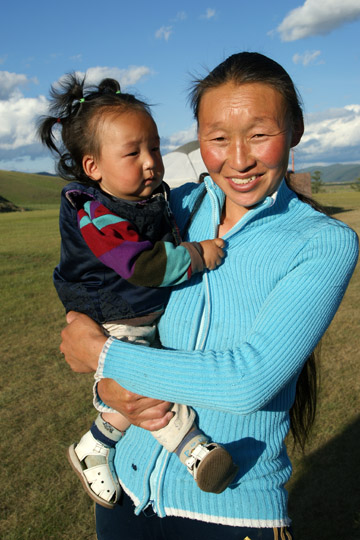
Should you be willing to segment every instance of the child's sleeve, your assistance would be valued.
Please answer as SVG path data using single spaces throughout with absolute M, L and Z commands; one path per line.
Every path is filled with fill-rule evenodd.
M 123 278 L 135 285 L 149 287 L 162 287 L 176 285 L 190 279 L 193 274 L 204 270 L 201 246 L 196 242 L 185 242 L 177 246 L 169 242 L 159 241 L 154 243 L 141 237 L 135 227 L 128 221 L 110 212 L 107 208 L 97 201 L 87 201 L 78 212 L 78 224 L 83 237 L 88 247 L 101 262 L 112 269 Z

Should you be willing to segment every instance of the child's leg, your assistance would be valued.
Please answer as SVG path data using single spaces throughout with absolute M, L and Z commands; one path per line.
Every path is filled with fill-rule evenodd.
M 68 450 L 68 458 L 72 467 L 79 477 L 88 495 L 98 503 L 107 508 L 113 508 L 119 497 L 121 490 L 113 463 L 116 445 L 124 435 L 130 424 L 121 414 L 102 403 L 97 393 L 97 384 L 101 377 L 96 372 L 94 388 L 94 406 L 100 412 L 90 429 L 80 440 L 78 444 L 71 445 Z M 104 333 L 124 340 L 149 346 L 156 336 L 156 326 L 136 327 L 124 325 L 120 321 L 103 325 Z
M 130 424 L 126 418 L 121 414 L 117 412 L 112 413 L 104 412 L 99 414 L 91 426 L 90 431 L 95 439 L 100 443 L 110 448 L 114 448 L 119 440 L 123 437 Z
M 166 427 L 151 434 L 169 451 L 175 453 L 193 476 L 199 488 L 206 492 L 221 493 L 233 480 L 238 470 L 237 466 L 234 464 L 231 456 L 224 448 L 216 443 L 210 442 L 209 438 L 197 428 L 195 421 L 195 414 L 192 409 L 184 405 L 174 404 L 172 409 L 174 416 Z
M 98 414 L 89 431 L 82 436 L 78 444 L 72 444 L 68 450 L 68 459 L 73 469 L 79 477 L 85 490 L 92 499 L 99 504 L 107 508 L 113 508 L 119 498 L 121 491 L 120 485 L 114 468 L 113 461 L 115 453 L 115 447 L 117 443 L 124 435 L 129 424 L 123 416 L 119 413 L 108 413 Z M 110 422 L 106 419 L 109 418 Z
M 122 432 L 125 432 L 131 424 L 130 423 L 121 413 L 117 412 L 103 412 L 101 415 L 103 420 L 118 430 Z

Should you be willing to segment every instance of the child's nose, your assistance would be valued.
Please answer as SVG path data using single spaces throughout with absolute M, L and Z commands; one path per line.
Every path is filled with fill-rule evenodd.
M 144 168 L 147 169 L 151 169 L 155 167 L 155 160 L 151 153 L 150 153 L 145 157 L 144 164 Z

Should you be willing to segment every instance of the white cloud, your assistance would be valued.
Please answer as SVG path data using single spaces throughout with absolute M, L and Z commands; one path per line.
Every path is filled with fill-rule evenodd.
M 156 31 L 155 36 L 158 39 L 163 39 L 166 41 L 168 41 L 170 36 L 172 33 L 172 26 L 162 26 L 161 28 Z
M 11 73 L 7 71 L 0 71 L 0 100 L 6 100 L 10 98 L 14 94 L 19 94 L 19 86 L 24 86 L 31 82 L 36 82 L 36 79 L 28 79 L 27 75 L 21 74 Z
M 310 64 L 316 63 L 317 64 L 323 63 L 323 61 L 316 61 L 317 58 L 321 55 L 321 51 L 317 50 L 318 51 L 306 51 L 305 53 L 301 54 L 296 53 L 293 57 L 293 61 L 296 65 L 300 63 L 306 66 Z
M 119 81 L 121 86 L 125 87 L 136 84 L 138 82 L 144 77 L 150 74 L 151 70 L 145 66 L 131 66 L 126 69 L 121 69 L 114 67 L 97 67 L 89 68 L 86 72 L 86 82 L 91 85 L 99 83 L 102 79 L 107 78 L 113 78 Z
M 25 147 L 27 152 L 41 154 L 40 146 L 36 138 L 36 122 L 39 116 L 47 112 L 48 102 L 44 96 L 40 96 L 36 98 L 26 98 L 22 96 L 15 95 L 6 101 L 0 101 L 0 115 L 1 119 L 0 128 L 0 158 L 5 159 L 14 156 L 14 151 L 19 152 L 19 157 L 24 154 Z
M 166 138 L 161 138 L 161 148 L 163 153 L 170 152 L 174 150 L 180 146 L 188 142 L 195 140 L 197 137 L 197 127 L 195 122 L 193 125 L 187 129 L 177 132 Z
M 182 21 L 187 19 L 187 16 L 186 12 L 182 11 L 178 12 L 174 20 L 172 21 L 175 22 Z
M 343 162 L 360 161 L 360 104 L 346 105 L 344 108 L 330 109 L 320 113 L 313 113 L 305 116 L 305 133 L 297 149 L 300 158 L 306 162 L 326 162 L 330 163 Z
M 86 85 L 95 85 L 105 78 L 113 78 L 119 81 L 122 88 L 133 85 L 140 81 L 144 77 L 151 74 L 151 70 L 145 66 L 131 66 L 126 69 L 121 69 L 114 67 L 101 67 L 99 66 L 90 68 L 85 72 L 77 71 L 76 74 L 80 77 L 86 76 Z M 65 77 L 61 77 L 54 85 L 56 87 L 58 82 L 60 82 Z
M 29 82 L 36 83 L 36 78 L 30 79 L 25 75 L 0 71 L 0 116 L 1 120 L 0 127 L 0 159 L 21 159 L 25 154 L 34 157 L 45 153 L 36 137 L 36 122 L 39 116 L 45 113 L 48 106 L 48 102 L 44 96 L 39 96 L 35 98 L 25 98 L 22 93 L 19 87 L 27 85 Z
M 320 34 L 326 34 L 348 22 L 353 21 L 360 18 L 360 4 L 359 0 L 306 0 L 303 5 L 289 12 L 276 30 L 280 34 L 282 41 L 293 41 L 307 37 Z
M 206 13 L 202 15 L 201 16 L 202 19 L 210 19 L 215 16 L 216 12 L 215 9 L 209 8 L 207 8 Z

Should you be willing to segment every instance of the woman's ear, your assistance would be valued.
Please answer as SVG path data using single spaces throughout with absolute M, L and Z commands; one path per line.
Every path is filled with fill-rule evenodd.
M 83 158 L 82 163 L 83 169 L 86 175 L 90 178 L 95 181 L 100 181 L 102 177 L 101 172 L 94 157 L 95 156 L 85 155 Z
M 304 128 L 303 119 L 299 119 L 294 123 L 294 127 L 292 131 L 292 133 L 291 148 L 292 148 L 298 145 L 301 139 L 304 132 Z

